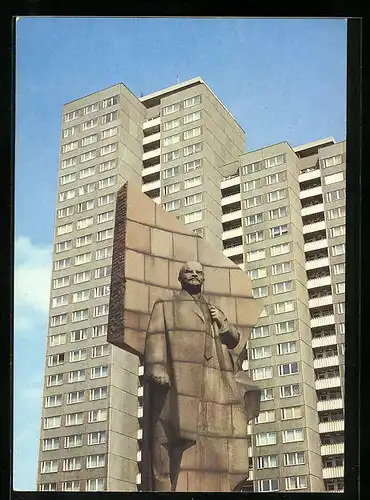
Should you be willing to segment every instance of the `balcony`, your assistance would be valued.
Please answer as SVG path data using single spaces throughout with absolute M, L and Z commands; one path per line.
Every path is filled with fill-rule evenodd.
M 143 138 L 143 145 L 145 145 L 153 142 L 161 140 L 160 139 L 160 132 L 158 132 L 153 134 L 152 134 Z
M 333 455 L 337 455 L 344 454 L 344 444 L 343 442 L 341 443 L 335 443 L 321 446 L 321 454 L 322 456 Z
M 242 256 L 243 252 L 243 245 L 238 245 L 236 246 L 227 248 L 223 250 L 224 255 L 227 257 L 233 256 L 241 254 Z
M 334 335 L 330 335 L 322 337 L 312 339 L 312 348 L 323 347 L 331 345 L 336 345 L 337 343 L 337 338 L 335 334 Z
M 308 304 L 310 309 L 311 308 L 312 308 L 324 306 L 333 304 L 333 300 L 332 295 L 328 295 L 326 296 L 318 297 L 310 299 L 309 300 Z
M 304 252 L 312 251 L 313 250 L 317 250 L 325 248 L 327 248 L 328 244 L 327 240 L 326 238 L 315 241 L 309 242 L 304 244 Z
M 305 266 L 306 270 L 310 270 L 319 268 L 324 267 L 328 267 L 329 265 L 329 258 L 327 257 L 322 257 L 324 258 L 315 259 L 308 261 L 307 260 Z
M 155 197 L 157 198 L 152 198 L 152 201 L 155 202 L 155 203 L 160 205 L 161 203 L 161 198 L 159 197 Z
M 143 153 L 142 160 L 144 161 L 152 158 L 159 157 L 160 155 L 160 148 L 159 148 Z
M 314 232 L 324 230 L 326 229 L 326 222 L 324 221 L 320 221 L 318 222 L 317 222 L 309 224 L 303 226 L 303 234 L 313 233 Z
M 326 422 L 320 422 L 319 425 L 319 433 L 324 433 L 337 432 L 344 431 L 344 419 L 340 420 L 338 420 Z
M 310 327 L 312 328 L 329 325 L 333 325 L 335 324 L 334 320 L 334 316 L 332 313 L 331 315 L 323 316 L 315 318 L 311 318 L 310 323 Z
M 155 173 L 159 173 L 161 168 L 160 164 L 159 163 L 143 169 L 142 172 L 142 177 L 146 177 L 147 176 Z
M 309 279 L 307 281 L 307 288 L 310 289 L 325 286 L 331 285 L 331 276 L 324 276 L 319 278 Z
M 142 185 L 142 192 L 144 193 L 155 189 L 159 189 L 161 184 L 159 179 L 155 181 L 151 182 Z
M 313 365 L 314 369 L 318 369 L 336 366 L 340 365 L 339 364 L 339 359 L 337 355 L 333 356 L 331 356 L 322 358 L 314 359 L 313 361 Z
M 150 128 L 155 127 L 160 125 L 160 116 L 158 116 L 154 118 L 148 120 L 143 123 L 143 130 L 146 130 Z
M 341 386 L 341 380 L 339 376 L 334 377 L 321 379 L 315 381 L 315 390 L 322 390 L 334 388 L 340 388 Z
M 248 447 L 248 457 L 253 457 L 252 447 Z
M 240 185 L 240 176 L 236 176 L 229 179 L 221 181 L 221 190 L 237 185 Z
M 317 204 L 302 208 L 301 210 L 301 214 L 302 218 L 304 216 L 322 212 L 324 212 L 324 207 L 323 203 L 318 203 L 320 204 Z
M 323 475 L 323 479 L 327 479 L 342 478 L 344 477 L 344 466 L 337 466 L 335 467 L 327 467 L 322 469 Z
M 313 170 L 308 172 L 302 173 L 299 176 L 299 183 L 301 183 L 312 179 L 319 178 L 320 176 L 320 169 L 315 169 Z
M 312 197 L 317 196 L 321 194 L 322 196 L 322 189 L 321 185 L 316 187 L 300 191 L 300 199 L 305 199 L 309 197 Z
M 241 194 L 239 193 L 234 194 L 229 196 L 227 196 L 221 199 L 221 205 L 224 206 L 233 203 L 242 201 L 241 200 Z
M 241 219 L 242 215 L 242 214 L 241 210 L 238 210 L 225 214 L 222 215 L 222 223 L 225 223 L 230 221 L 235 220 Z
M 224 240 L 236 237 L 242 236 L 243 232 L 242 227 L 238 227 L 238 228 L 231 229 L 223 232 L 222 235 L 222 239 Z
M 339 409 L 343 409 L 343 399 L 341 398 L 335 398 L 337 399 L 332 399 L 324 401 L 318 401 L 317 404 L 317 411 L 327 411 Z M 329 454 L 336 454 L 334 453 L 326 453 Z

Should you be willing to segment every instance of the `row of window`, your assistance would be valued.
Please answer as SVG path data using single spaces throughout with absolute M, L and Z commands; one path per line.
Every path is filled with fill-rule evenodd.
M 193 161 L 184 163 L 182 166 L 178 165 L 164 170 L 162 171 L 162 175 L 163 179 L 166 179 L 179 176 L 182 172 L 183 173 L 185 174 L 189 172 L 200 168 L 202 164 L 202 159 L 198 159 Z
M 89 401 L 94 401 L 108 398 L 108 386 L 101 387 L 95 388 L 89 390 Z M 65 400 L 66 404 L 71 404 L 83 402 L 86 400 L 86 394 L 84 390 L 80 391 L 76 391 L 65 394 L 66 399 Z M 55 407 L 62 406 L 64 394 L 57 394 L 55 395 L 47 396 L 45 399 L 45 408 L 51 408 Z
M 294 353 L 298 352 L 297 341 L 292 341 L 284 342 L 276 344 L 276 355 L 282 355 Z M 255 360 L 260 359 L 267 358 L 272 356 L 272 345 L 262 346 L 251 349 L 251 359 Z
M 100 157 L 116 152 L 118 148 L 118 143 L 113 143 L 103 146 L 98 149 L 91 150 L 80 155 L 79 158 L 81 163 L 82 163 L 98 158 L 98 152 Z M 69 183 L 76 179 L 76 172 L 60 177 L 60 181 L 61 185 Z M 77 157 L 72 157 L 74 158 L 69 158 L 67 162 L 67 166 L 72 166 L 69 162 L 75 162 Z M 88 172 L 82 171 L 84 176 L 79 178 L 89 177 Z M 65 166 L 61 168 L 66 168 Z M 73 164 L 76 165 L 76 163 Z
M 64 115 L 64 122 L 68 122 L 78 118 L 82 116 L 85 116 L 92 113 L 97 111 L 100 109 L 105 109 L 115 105 L 119 103 L 119 94 L 111 97 L 84 107 L 71 112 Z
M 68 152 L 76 150 L 80 147 L 84 147 L 96 143 L 100 140 L 104 140 L 116 136 L 118 133 L 118 126 L 103 130 L 100 132 L 100 136 L 98 133 L 91 134 L 80 139 L 63 144 L 60 151 L 64 154 Z M 76 127 L 72 127 L 73 130 Z M 63 167 L 63 161 L 62 163 L 62 169 Z
M 200 136 L 202 133 L 202 127 L 194 127 L 196 128 L 192 128 L 185 131 L 180 134 L 180 133 L 166 137 L 162 140 L 163 146 L 170 146 L 178 143 L 182 140 L 186 140 Z
M 87 370 L 85 369 L 81 369 L 77 370 L 66 372 L 67 377 L 66 382 L 71 383 L 82 382 L 86 380 Z M 100 365 L 102 366 L 97 366 L 90 369 L 90 379 L 92 380 L 100 378 L 103 378 L 108 376 L 109 369 L 108 365 Z M 58 386 L 63 384 L 65 380 L 64 373 L 60 373 L 47 376 L 47 387 L 51 387 Z
M 68 427 L 69 426 L 82 425 L 85 420 L 85 412 L 78 412 L 64 415 L 64 425 Z M 107 420 L 108 410 L 106 409 L 99 409 L 95 410 L 91 410 L 87 412 L 88 416 L 87 423 L 93 423 L 105 421 Z M 59 428 L 62 424 L 62 415 L 56 415 L 58 416 L 46 417 L 44 419 L 44 426 L 43 426 L 45 430 Z M 76 446 L 75 444 L 71 444 L 64 447 L 72 447 Z M 93 444 L 102 444 L 100 443 L 94 442 Z M 68 437 L 66 441 L 69 441 Z
M 293 287 L 293 282 L 294 281 L 290 280 L 289 281 L 285 281 L 272 284 L 272 294 L 275 295 L 289 292 L 293 291 L 294 285 Z M 269 295 L 269 287 L 270 286 L 266 285 L 264 286 L 256 287 L 252 289 L 252 293 L 254 298 L 260 298 L 265 297 Z
M 251 339 L 263 338 L 271 336 L 271 329 L 273 329 L 272 333 L 277 335 L 284 334 L 292 332 L 296 330 L 296 324 L 295 320 L 290 320 L 288 321 L 280 322 L 273 325 L 264 325 L 258 326 L 253 328 L 251 334 Z M 339 333 L 345 333 L 345 327 L 344 323 L 337 323 L 336 325 Z M 342 305 L 341 308 L 342 311 Z
M 93 234 L 92 233 L 79 237 L 74 240 L 74 246 L 72 239 L 63 241 L 56 243 L 55 248 L 55 253 L 58 254 L 67 251 L 72 250 L 73 247 L 78 248 L 84 247 L 89 245 L 93 243 Z M 104 247 L 99 249 L 95 251 L 95 260 L 100 260 L 112 257 L 113 247 L 109 246 L 110 247 Z
M 303 417 L 302 416 L 302 410 L 301 406 L 290 406 L 292 407 L 281 408 L 280 413 L 281 411 L 281 420 L 289 420 Z M 275 411 L 274 409 L 272 410 L 261 411 L 258 416 L 253 422 L 255 424 L 260 424 L 272 422 L 276 422 Z
M 77 266 L 88 263 L 92 261 L 93 256 L 92 252 L 85 252 L 74 257 L 74 265 Z M 72 258 L 71 257 L 60 259 L 54 262 L 54 270 L 57 271 L 70 268 L 72 264 Z M 96 241 L 99 242 L 114 238 L 113 237 L 113 228 L 101 231 L 96 234 Z M 99 249 L 102 250 L 95 253 L 100 257 L 96 260 L 101 260 L 112 256 L 112 246 L 103 249 Z M 89 238 L 85 241 L 92 243 L 92 238 L 90 241 L 90 236 L 93 236 L 88 234 Z M 87 246 L 89 243 L 86 243 Z
M 274 468 L 279 466 L 278 454 L 271 455 L 259 456 L 255 458 L 256 464 L 256 468 L 259 469 Z M 301 451 L 297 452 L 284 453 L 283 460 L 284 466 L 292 466 L 303 465 L 306 463 L 305 458 L 305 452 Z
M 107 161 L 91 166 L 84 168 L 79 171 L 79 178 L 82 179 L 87 178 L 98 173 L 103 173 L 115 169 L 117 165 L 117 159 L 113 159 L 108 161 Z M 77 157 L 73 157 L 62 161 L 62 169 L 69 167 L 77 165 Z M 68 183 L 70 177 L 67 175 L 63 177 L 63 184 Z M 85 190 L 81 191 L 82 185 L 79 189 L 79 194 L 81 195 L 86 194 Z M 74 177 L 75 179 L 78 177 Z
M 71 323 L 87 320 L 89 319 L 89 308 L 84 308 L 86 309 L 77 310 L 70 313 L 64 313 L 52 316 L 51 315 L 50 322 L 50 327 L 54 327 L 64 325 L 68 323 L 68 318 L 69 314 Z M 92 317 L 96 318 L 109 315 L 109 304 L 101 304 L 103 305 L 94 306 L 92 309 Z
M 73 284 L 78 284 L 90 281 L 92 278 L 92 270 L 87 270 L 89 271 L 84 271 L 73 275 Z M 72 284 L 72 276 L 69 275 L 67 276 L 60 277 L 53 280 L 53 289 L 57 289 L 62 288 L 68 286 Z M 110 276 L 111 272 L 111 265 L 105 266 L 94 269 L 94 278 L 98 279 Z
M 83 341 L 89 338 L 93 338 L 106 336 L 108 331 L 108 324 L 101 324 L 93 327 L 76 330 L 69 332 L 68 337 L 68 342 L 74 342 Z M 49 335 L 49 346 L 53 347 L 66 344 L 67 342 L 67 333 L 57 333 L 59 334 Z
M 256 368 L 251 370 L 253 380 L 261 380 L 273 378 L 274 366 L 266 366 L 264 367 Z M 278 376 L 295 375 L 299 373 L 299 368 L 297 362 L 284 363 L 286 364 L 277 365 Z M 285 352 L 281 354 L 286 354 Z M 290 343 L 285 343 L 288 344 Z
M 198 105 L 202 102 L 202 95 L 198 95 L 175 103 L 167 106 L 163 107 L 162 111 L 162 115 L 165 116 L 179 111 L 182 109 L 186 109 L 193 106 Z
M 247 262 L 251 262 L 264 259 L 268 256 L 268 251 L 271 257 L 282 255 L 290 253 L 291 249 L 291 243 L 287 242 L 289 243 L 284 243 L 279 245 L 273 246 L 268 249 L 260 249 L 251 251 L 246 253 Z M 336 245 L 329 246 L 332 257 L 333 256 L 345 255 L 345 244 L 343 243 Z
M 101 179 L 95 184 L 94 188 L 103 189 L 107 187 L 112 186 L 116 184 L 116 176 L 110 176 L 105 178 Z M 60 185 L 64 185 L 75 182 L 77 178 L 77 174 L 78 173 L 74 172 L 60 177 Z M 89 167 L 88 169 L 84 169 L 84 177 L 88 177 L 95 174 L 95 167 Z M 89 188 L 85 187 L 82 191 L 82 185 L 79 189 L 79 194 L 81 195 L 89 193 L 95 190 L 90 186 Z M 65 199 L 71 199 L 71 194 L 70 196 Z
M 326 193 L 325 196 L 325 200 L 328 202 L 333 202 L 342 199 L 344 199 L 346 195 L 345 194 L 345 188 L 342 188 L 342 189 L 331 191 Z
M 322 160 L 322 166 L 325 168 L 335 166 L 343 163 L 343 156 L 341 155 L 334 155 L 336 156 L 329 157 Z
M 86 229 L 94 224 L 94 217 L 90 216 L 76 221 L 75 226 L 76 230 Z M 113 238 L 114 229 L 110 228 L 102 231 L 98 231 L 96 234 L 96 240 L 97 242 L 106 240 L 107 239 Z M 59 226 L 57 226 L 57 236 L 68 234 L 73 232 L 73 221 Z M 107 212 L 101 213 L 96 216 L 96 223 L 103 223 L 114 219 L 114 211 L 109 211 Z
M 163 163 L 166 163 L 170 161 L 176 160 L 181 158 L 181 152 L 184 157 L 185 157 L 189 156 L 193 154 L 201 152 L 203 148 L 203 144 L 200 142 L 194 144 L 186 146 L 184 148 L 171 151 L 162 155 Z
M 71 294 L 66 294 L 58 296 L 52 298 L 52 303 L 51 307 L 53 308 L 68 305 L 71 296 L 72 303 L 76 303 L 88 300 L 94 298 L 98 298 L 109 295 L 110 291 L 110 285 L 106 284 L 92 289 L 87 289 L 78 291 Z
M 307 484 L 308 484 L 306 476 L 294 476 L 285 478 L 285 490 L 292 490 L 303 489 L 307 488 Z M 275 491 L 279 491 L 279 479 L 263 479 L 265 480 L 260 480 L 256 482 L 256 491 L 261 492 Z
M 270 266 L 271 275 L 273 276 L 290 272 L 293 268 L 292 265 L 292 261 L 287 261 L 285 262 L 281 262 Z M 269 275 L 267 266 L 263 268 L 259 268 L 251 270 L 248 270 L 248 275 L 252 281 L 258 279 L 266 278 Z M 259 241 L 258 239 L 254 241 Z
M 281 431 L 282 439 L 282 443 L 287 443 L 303 441 L 304 439 L 304 431 L 301 427 L 296 429 L 290 429 Z M 277 444 L 277 438 L 278 432 L 274 431 L 258 433 L 255 436 L 256 442 L 256 446 L 260 446 L 275 445 Z
M 48 356 L 48 367 L 64 364 L 67 360 L 72 363 L 73 362 L 83 361 L 87 359 L 87 349 L 79 349 L 77 350 L 73 350 L 68 353 L 63 353 L 53 354 Z M 109 344 L 102 344 L 91 348 L 91 358 L 96 358 L 105 356 L 109 354 Z
M 200 175 L 198 176 L 192 177 L 185 180 L 184 179 L 182 190 L 190 189 L 191 188 L 198 186 L 202 184 L 202 176 Z M 168 195 L 173 194 L 180 191 L 181 189 L 181 182 L 175 182 L 177 183 L 169 184 L 163 187 L 163 193 L 164 195 Z
M 280 154 L 254 163 L 243 166 L 241 170 L 242 175 L 247 175 L 262 170 L 262 169 L 275 167 L 285 163 L 285 154 Z
M 105 491 L 105 478 L 97 478 L 95 479 L 89 479 L 84 481 L 85 491 Z M 60 484 L 60 491 L 80 491 L 83 484 L 81 480 L 75 480 L 71 481 L 65 481 Z M 58 487 L 56 482 L 51 483 L 41 483 L 38 488 L 39 491 L 58 491 Z
M 201 116 L 202 111 L 197 111 L 192 113 L 185 115 L 181 118 L 180 117 L 163 123 L 163 131 L 173 130 L 174 129 L 178 127 L 182 124 L 185 125 L 201 119 L 202 115 Z
M 90 455 L 86 457 L 85 465 L 86 469 L 94 468 L 99 467 L 104 467 L 106 464 L 106 454 L 97 454 L 95 455 Z M 62 470 L 67 471 L 82 470 L 83 457 L 74 457 L 72 458 L 67 458 L 62 461 Z M 48 460 L 40 463 L 40 474 L 49 473 L 53 473 L 58 472 L 59 468 L 59 460 Z

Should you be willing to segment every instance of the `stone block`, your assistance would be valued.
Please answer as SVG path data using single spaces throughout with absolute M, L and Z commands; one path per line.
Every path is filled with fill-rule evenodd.
M 150 227 L 128 220 L 126 224 L 126 239 L 125 244 L 126 248 L 134 250 L 148 254 L 150 253 Z
M 235 296 L 246 297 L 252 297 L 252 284 L 247 274 L 239 269 L 230 269 L 229 271 L 230 277 L 230 281 L 231 295 Z
M 145 283 L 163 287 L 168 287 L 169 282 L 168 277 L 168 260 L 163 258 L 155 257 L 150 255 L 146 255 L 144 261 L 144 266 L 145 270 L 144 274 L 145 278 Z
M 142 355 L 144 353 L 145 343 L 146 332 L 144 331 L 131 329 L 129 328 L 125 328 L 124 335 L 124 343 L 122 347 L 138 355 Z
M 214 267 L 204 266 L 204 275 L 205 279 L 204 286 L 204 293 L 212 293 L 216 294 L 229 295 L 230 291 L 229 270 L 224 268 L 218 267 Z
M 197 244 L 198 258 L 201 263 L 206 266 L 221 267 L 238 270 L 238 266 L 232 261 L 225 256 L 224 256 L 222 252 L 214 250 L 211 245 L 207 244 L 208 243 L 201 238 L 197 238 Z
M 169 287 L 173 290 L 179 290 L 181 289 L 181 285 L 178 279 L 179 272 L 184 262 L 174 261 L 169 260 Z
M 165 299 L 170 297 L 171 293 L 171 291 L 167 288 L 158 287 L 153 285 L 148 285 L 149 287 L 149 313 L 150 315 L 155 301 L 159 299 Z
M 168 231 L 161 230 L 157 228 L 151 228 L 151 254 L 155 256 L 173 258 L 173 249 L 172 232 Z
M 207 296 L 208 301 L 216 307 L 222 310 L 229 322 L 235 325 L 236 321 L 236 302 L 235 298 L 229 296 L 217 295 L 213 295 L 209 293 Z
M 241 438 L 229 439 L 229 460 L 231 472 L 234 474 L 245 474 L 245 476 L 248 476 L 249 467 L 248 460 L 248 454 L 246 448 L 246 438 Z
M 255 299 L 249 298 L 236 298 L 237 322 L 238 325 L 249 326 L 254 326 L 258 319 L 262 309 L 262 305 L 261 301 Z
M 127 328 L 135 329 L 139 329 L 139 315 L 136 311 L 131 311 L 125 308 L 124 313 L 124 327 Z
M 184 263 L 187 261 L 198 261 L 197 246 L 197 237 L 194 235 L 188 235 L 173 233 L 174 259 L 175 259 Z
M 169 213 L 164 209 L 160 206 L 154 203 L 155 205 L 155 226 L 159 228 L 159 229 L 163 229 L 172 233 L 175 233 L 187 235 L 194 235 L 194 233 L 186 228 L 186 226 L 174 216 Z
M 203 368 L 201 364 L 195 364 L 187 362 L 179 362 L 174 366 L 175 376 L 178 382 L 176 389 L 180 394 L 186 394 L 189 396 L 199 397 L 200 391 L 200 385 L 202 378 L 202 374 Z
M 142 283 L 134 281 L 128 279 L 126 282 L 125 301 L 125 308 L 133 311 L 137 311 L 147 313 L 149 312 L 149 285 Z
M 155 225 L 155 212 L 156 204 L 147 196 L 142 193 L 139 187 L 132 183 L 127 183 L 127 218 L 133 221 L 139 222 L 146 225 Z
M 125 256 L 125 279 L 131 279 L 140 281 L 144 281 L 144 254 L 132 250 L 126 249 Z

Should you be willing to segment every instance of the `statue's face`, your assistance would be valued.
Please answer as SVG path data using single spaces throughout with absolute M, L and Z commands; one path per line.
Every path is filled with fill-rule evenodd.
M 179 280 L 184 287 L 190 286 L 192 287 L 201 286 L 204 282 L 204 274 L 203 269 L 201 264 L 197 262 L 186 262 L 182 269 L 180 273 Z

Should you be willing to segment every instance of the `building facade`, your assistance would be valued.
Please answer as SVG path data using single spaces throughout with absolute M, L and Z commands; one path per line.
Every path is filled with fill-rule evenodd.
M 257 491 L 290 490 L 317 491 L 343 489 L 344 262 L 345 224 L 345 144 L 330 139 L 292 149 L 286 142 L 245 154 L 245 134 L 232 115 L 199 77 L 137 99 L 122 83 L 64 105 L 63 112 L 50 307 L 37 486 L 40 491 L 135 491 L 140 488 L 140 466 L 141 368 L 136 357 L 110 345 L 106 341 L 116 192 L 126 180 L 142 185 L 142 191 L 177 217 L 249 273 L 254 285 L 254 294 L 264 300 L 265 307 L 248 347 L 249 358 L 245 367 L 263 388 L 261 414 L 250 427 L 251 486 Z

